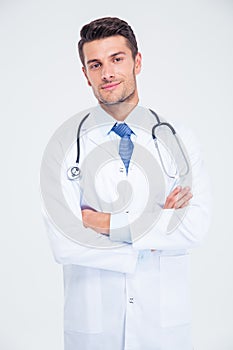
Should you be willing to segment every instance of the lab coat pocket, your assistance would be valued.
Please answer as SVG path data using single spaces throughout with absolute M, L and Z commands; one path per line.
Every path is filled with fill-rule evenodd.
M 102 304 L 100 282 L 100 270 L 74 265 L 68 267 L 73 270 L 66 273 L 65 288 L 65 297 L 64 320 L 64 327 L 66 331 L 80 332 L 85 333 L 98 333 L 102 332 Z
M 160 255 L 160 300 L 161 310 L 160 308 L 161 316 L 161 326 L 166 327 L 171 327 L 180 325 L 188 323 L 191 321 L 190 302 L 189 287 L 189 257 L 188 253 L 183 255 L 177 255 L 173 256 L 169 255 Z

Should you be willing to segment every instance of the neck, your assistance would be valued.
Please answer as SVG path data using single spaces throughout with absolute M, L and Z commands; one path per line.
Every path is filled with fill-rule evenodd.
M 136 101 L 127 102 L 127 101 L 114 104 L 110 105 L 112 104 L 107 105 L 107 104 L 100 103 L 101 108 L 102 108 L 115 119 L 118 121 L 124 121 L 126 118 L 130 113 L 136 106 L 137 105 L 139 100 L 138 99 L 138 98 L 134 100 Z

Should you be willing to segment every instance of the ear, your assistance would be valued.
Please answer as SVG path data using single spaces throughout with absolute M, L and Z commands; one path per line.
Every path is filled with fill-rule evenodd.
M 83 65 L 82 70 L 87 80 L 89 86 L 92 86 L 88 78 L 86 70 L 84 66 Z
M 138 52 L 135 58 L 135 73 L 136 75 L 140 73 L 142 65 L 142 57 L 141 53 Z

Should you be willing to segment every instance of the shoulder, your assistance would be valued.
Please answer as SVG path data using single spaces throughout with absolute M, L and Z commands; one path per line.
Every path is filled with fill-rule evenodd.
M 77 113 L 69 118 L 63 122 L 63 124 L 59 126 L 57 130 L 55 131 L 54 136 L 58 138 L 58 139 L 62 139 L 64 136 L 65 135 L 69 135 L 69 138 L 72 134 L 74 138 L 75 137 L 77 136 L 77 131 L 80 124 L 87 117 L 91 116 L 95 110 L 95 107 L 90 108 Z
M 172 126 L 176 133 L 176 135 L 184 148 L 186 149 L 189 155 L 189 156 L 193 156 L 194 158 L 198 157 L 196 158 L 202 157 L 201 153 L 202 153 L 200 141 L 198 137 L 191 127 L 186 123 L 180 120 L 173 117 L 165 117 L 161 114 L 156 112 L 161 122 L 163 122 L 167 123 Z M 157 124 L 156 118 L 154 116 L 154 124 Z
M 158 115 L 162 122 L 163 121 L 170 124 L 174 129 L 176 133 L 176 134 L 187 147 L 195 147 L 199 149 L 201 147 L 200 145 L 200 141 L 197 135 L 191 127 L 187 123 L 173 117 L 165 118 L 161 115 Z
M 187 148 L 194 148 L 198 150 L 199 151 L 201 150 L 201 146 L 200 141 L 197 135 L 191 127 L 185 123 L 177 120 L 171 119 L 171 122 L 174 127 L 179 138 L 180 138 Z
M 80 124 L 85 117 L 90 114 L 90 116 L 96 107 L 93 107 L 77 113 L 66 120 L 57 128 L 50 138 L 45 149 L 43 157 L 47 159 L 52 159 L 58 157 L 59 159 L 64 156 L 69 148 L 77 141 L 77 136 L 78 128 Z
M 190 160 L 192 164 L 193 165 L 198 163 L 202 161 L 203 159 L 203 153 L 200 141 L 198 137 L 192 128 L 185 123 L 178 120 L 172 119 L 171 118 L 170 122 L 173 126 L 176 132 L 176 134 L 183 148 Z

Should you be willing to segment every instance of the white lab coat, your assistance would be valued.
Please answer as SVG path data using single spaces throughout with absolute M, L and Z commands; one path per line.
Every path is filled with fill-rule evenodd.
M 161 215 L 155 226 L 140 238 L 131 243 L 123 242 L 121 247 L 109 249 L 100 249 L 90 248 L 72 241 L 60 233 L 50 219 L 48 214 L 44 214 L 52 250 L 57 263 L 63 264 L 64 274 L 65 301 L 64 310 L 65 350 L 192 350 L 190 298 L 189 293 L 189 250 L 201 243 L 208 229 L 210 200 L 208 179 L 204 169 L 199 147 L 192 133 L 181 125 L 174 125 L 187 150 L 192 168 L 192 188 L 193 198 L 185 215 L 176 227 L 168 235 L 168 223 L 175 210 L 163 210 Z M 144 210 L 148 189 L 139 168 L 131 163 L 129 171 L 128 180 L 134 188 L 135 196 L 124 212 L 112 217 L 111 228 L 127 219 L 131 223 Z M 116 184 L 126 177 L 121 159 L 116 158 L 96 175 L 96 194 L 111 202 L 116 199 Z M 76 157 L 76 129 L 71 136 L 74 142 L 61 165 L 61 181 L 65 197 L 72 211 L 80 218 L 80 193 L 78 184 L 67 180 L 66 169 L 73 164 Z M 85 134 L 88 129 L 88 121 L 82 126 L 85 135 L 81 140 L 81 162 L 93 148 L 100 147 L 101 143 L 119 137 L 112 133 L 106 136 L 106 127 L 92 130 Z M 137 137 L 132 141 L 142 143 L 156 158 L 157 154 L 154 148 L 151 136 L 134 128 Z M 139 117 L 154 123 L 154 118 L 148 110 L 137 106 L 126 120 L 129 125 L 134 119 Z M 114 124 L 114 120 L 98 106 L 90 110 L 91 114 L 89 118 L 94 118 L 98 123 L 99 117 Z M 176 183 L 165 176 L 165 190 L 164 199 Z M 111 237 L 95 233 L 100 239 L 107 242 Z M 81 113 L 73 118 L 78 123 L 86 113 Z M 60 148 L 59 132 L 56 138 Z M 134 238 L 134 228 L 132 227 L 131 238 Z M 164 154 L 165 162 L 170 160 Z M 162 199 L 158 189 L 157 197 Z M 52 173 L 52 158 L 51 160 L 51 177 Z

